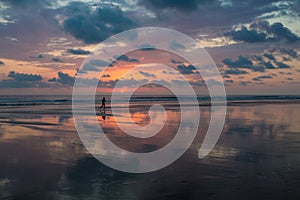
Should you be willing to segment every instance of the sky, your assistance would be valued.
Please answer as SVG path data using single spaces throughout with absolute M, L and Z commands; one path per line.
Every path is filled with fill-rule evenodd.
M 67 94 L 72 94 L 72 88 L 79 68 L 84 60 L 93 51 L 96 46 L 113 35 L 135 28 L 148 27 L 159 27 L 172 29 L 185 34 L 192 38 L 208 52 L 220 71 L 227 93 L 236 95 L 271 94 L 300 95 L 300 0 L 281 1 L 265 0 L 149 0 L 124 0 L 102 1 L 83 0 L 79 1 L 65 0 L 0 0 L 0 95 L 21 94 L 48 94 L 52 95 Z M 136 66 L 148 63 L 148 70 L 140 70 L 130 76 L 130 82 L 146 84 L 143 91 L 163 94 L 160 84 L 152 84 L 155 79 L 162 83 L 171 82 L 181 84 L 181 78 L 169 80 L 170 73 L 150 63 L 160 63 L 170 66 L 181 74 L 190 82 L 198 94 L 204 94 L 207 90 L 205 83 L 200 75 L 196 73 L 194 66 L 177 55 L 159 50 L 154 47 L 147 51 L 137 50 L 120 56 L 110 63 L 111 67 L 104 74 L 93 77 L 102 81 L 98 86 L 98 92 L 107 93 L 111 92 L 118 80 L 122 79 L 122 74 Z M 174 44 L 174 48 L 180 48 L 183 44 Z

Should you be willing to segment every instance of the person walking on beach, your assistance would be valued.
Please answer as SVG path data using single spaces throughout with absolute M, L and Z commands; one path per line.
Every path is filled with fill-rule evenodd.
M 106 100 L 104 96 L 102 99 L 102 103 L 100 107 L 101 109 L 103 106 L 104 110 L 106 106 L 105 105 Z

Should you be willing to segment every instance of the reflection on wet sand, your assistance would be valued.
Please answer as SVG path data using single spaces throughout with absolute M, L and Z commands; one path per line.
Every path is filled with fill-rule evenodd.
M 64 108 L 62 112 L 58 109 L 54 110 L 48 106 L 35 110 L 35 114 L 26 111 L 31 108 L 12 108 L 10 114 L 8 109 L 0 115 L 0 199 L 7 199 L 199 199 L 203 198 L 214 199 L 240 198 L 245 199 L 263 199 L 267 198 L 278 199 L 296 197 L 300 195 L 297 188 L 300 182 L 300 135 L 299 112 L 300 104 L 256 104 L 244 106 L 229 106 L 226 123 L 222 134 L 216 146 L 209 156 L 203 159 L 198 159 L 198 151 L 206 131 L 210 116 L 210 108 L 205 106 L 201 107 L 201 120 L 198 135 L 189 150 L 177 161 L 166 168 L 155 172 L 137 175 L 125 173 L 113 170 L 100 163 L 88 153 L 77 136 L 70 110 Z M 165 126 L 158 135 L 141 140 L 125 134 L 117 127 L 114 120 L 118 117 L 129 126 L 128 117 L 132 118 L 135 123 L 143 126 L 150 122 L 146 109 L 131 109 L 131 116 L 124 116 L 121 109 L 119 116 L 111 116 L 108 108 L 104 114 L 105 120 L 101 114 L 98 117 L 99 123 L 111 141 L 123 148 L 136 152 L 149 152 L 160 148 L 172 140 L 176 131 L 180 118 L 179 110 L 175 106 L 167 109 L 167 120 Z M 159 120 L 160 114 L 155 115 Z

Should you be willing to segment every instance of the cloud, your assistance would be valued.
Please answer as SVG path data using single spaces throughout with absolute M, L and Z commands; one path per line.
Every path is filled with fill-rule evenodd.
M 114 88 L 116 84 L 118 81 L 118 79 L 115 80 L 103 81 L 100 82 L 98 86 L 104 88 Z
M 28 10 L 32 10 L 37 11 L 36 9 L 38 9 L 52 5 L 52 3 L 54 3 L 57 1 L 45 0 L 2 0 L 2 2 L 4 2 L 10 6 L 16 9 Z
M 87 73 L 85 72 L 91 71 L 96 72 L 94 71 L 99 71 L 95 65 L 92 65 L 88 63 L 87 63 L 81 68 L 83 69 L 79 72 Z
M 264 53 L 266 54 L 262 55 L 270 60 L 275 61 L 276 60 L 274 56 L 272 54 Z
M 171 85 L 170 84 L 170 83 L 162 79 L 158 80 L 153 80 L 150 82 L 158 85 L 167 86 Z
M 126 55 L 122 55 L 118 57 L 117 55 L 116 58 L 118 61 L 133 62 L 139 62 L 139 60 L 134 58 L 129 57 Z
M 279 69 L 280 68 L 283 69 L 281 68 L 286 69 L 290 68 L 292 67 L 284 63 L 280 62 L 276 62 L 276 63 Z
M 57 80 L 54 76 L 54 78 L 48 80 L 48 82 L 57 82 Z
M 181 11 L 185 13 L 197 10 L 199 4 L 211 4 L 216 1 L 212 0 L 184 0 L 186 1 L 178 0 L 146 0 L 148 1 L 139 0 L 139 4 L 145 6 L 151 10 L 155 11 L 162 10 L 166 10 L 175 9 Z
M 146 51 L 156 50 L 156 47 L 153 45 L 146 43 L 141 45 L 138 47 L 139 50 Z
M 253 23 L 248 27 L 247 27 L 243 25 L 239 28 L 237 30 L 237 28 L 226 33 L 224 35 L 229 37 L 233 40 L 237 41 L 241 41 L 249 43 L 264 42 L 271 42 L 280 41 L 295 42 L 299 40 L 299 37 L 293 33 L 281 23 L 279 22 L 274 23 L 271 25 L 266 21 L 260 21 L 258 22 Z
M 10 71 L 7 77 L 11 79 L 7 79 L 0 81 L 0 88 L 44 88 L 49 87 L 49 85 L 43 82 L 42 83 L 43 77 L 40 75 L 29 74 L 21 73 L 17 73 L 13 71 Z
M 253 65 L 253 62 L 248 58 L 243 56 L 239 56 L 235 61 L 228 58 L 224 59 L 223 62 L 226 65 L 231 68 L 235 68 L 250 69 L 253 71 L 265 72 L 265 67 L 261 65 Z
M 225 80 L 226 83 L 233 83 L 235 81 L 231 80 Z
M 249 58 L 243 56 L 239 56 L 237 60 L 235 61 L 232 60 L 228 58 L 224 59 L 223 62 L 224 64 L 230 67 L 243 67 L 243 66 L 247 68 L 249 68 L 246 66 L 253 65 L 252 61 L 248 59 Z
M 58 78 L 55 78 L 55 77 L 51 79 L 48 80 L 48 82 L 58 82 L 64 85 L 68 85 L 72 86 L 74 85 L 75 77 L 73 77 L 68 74 L 64 73 L 60 71 L 58 73 Z
M 137 22 L 127 17 L 125 13 L 117 6 L 107 6 L 103 5 L 92 9 L 88 4 L 81 2 L 70 2 L 66 8 L 66 12 L 69 17 L 63 22 L 63 26 L 64 30 L 72 35 L 77 39 L 84 41 L 86 43 L 97 43 L 102 41 L 113 35 L 126 30 L 133 28 L 137 26 Z
M 287 48 L 272 48 L 274 49 L 270 49 L 271 54 L 272 53 L 277 52 L 281 52 L 279 53 L 285 54 L 291 57 L 296 59 L 300 57 L 299 56 L 297 52 L 295 50 Z
M 272 63 L 268 61 L 269 62 L 261 62 L 261 64 L 263 64 L 266 68 L 267 69 L 275 69 L 275 67 Z
M 148 83 L 142 86 L 144 88 L 160 88 L 165 87 L 163 85 L 156 83 L 151 82 L 149 83 Z
M 263 76 L 258 76 L 258 77 L 251 79 L 254 81 L 263 81 L 260 79 L 271 79 L 275 77 L 268 75 L 261 75 Z
M 98 67 L 103 67 L 110 66 L 110 63 L 100 59 L 93 59 L 95 60 L 90 60 L 89 62 L 84 64 L 81 71 L 79 72 L 86 73 L 88 71 L 99 71 Z
M 0 66 L 4 65 L 5 63 L 1 61 L 0 62 Z
M 178 43 L 178 42 L 174 40 L 170 42 L 169 47 L 170 50 L 174 50 L 175 51 L 179 49 L 185 49 L 186 47 L 182 44 Z
M 74 84 L 75 78 L 71 76 L 68 74 L 64 73 L 60 71 L 58 73 L 58 77 L 57 82 L 59 82 L 66 85 L 70 85 L 72 86 Z
M 123 87 L 133 88 L 140 85 L 143 85 L 149 82 L 149 80 L 147 79 L 137 80 L 132 78 L 130 79 L 123 79 L 117 80 L 118 84 L 118 86 Z
M 177 66 L 178 71 L 182 74 L 192 74 L 197 73 L 193 71 L 197 69 L 192 65 L 189 65 L 187 66 L 183 64 Z
M 224 73 L 226 74 L 239 75 L 244 74 L 248 74 L 248 72 L 243 70 L 235 69 L 228 69 L 227 71 L 226 69 Z
M 51 61 L 56 62 L 62 62 L 64 61 L 60 60 L 61 59 L 56 57 L 51 59 L 53 60 Z
M 249 30 L 244 26 L 242 26 L 240 30 L 232 30 L 232 31 L 225 34 L 225 36 L 227 36 L 231 37 L 232 40 L 238 41 L 242 41 L 250 43 L 261 42 L 265 42 L 266 40 L 266 34 L 264 33 L 260 33 L 254 30 Z
M 175 59 L 171 59 L 171 63 L 176 64 L 182 64 L 184 62 L 176 60 Z
M 72 54 L 79 55 L 87 55 L 91 53 L 92 52 L 80 49 L 68 49 L 67 52 Z
M 183 80 L 174 79 L 170 81 L 172 82 L 170 83 L 180 86 L 187 86 L 190 84 L 188 82 Z
M 146 77 L 151 78 L 156 78 L 156 76 L 157 75 L 153 74 L 147 72 L 139 71 L 140 74 Z
M 12 79 L 8 79 L 0 81 L 0 88 L 32 88 L 46 88 L 50 87 L 49 84 L 43 82 L 29 81 L 19 81 Z
M 17 81 L 42 81 L 43 79 L 44 78 L 40 75 L 29 74 L 21 73 L 17 73 L 14 71 L 10 71 L 8 75 L 9 78 L 12 78 L 16 80 Z
M 242 86 L 246 86 L 252 83 L 250 82 L 252 81 L 241 81 L 238 83 Z
M 208 80 L 207 81 L 207 85 L 210 86 L 215 86 L 222 85 L 222 82 L 219 81 L 214 79 L 210 79 Z

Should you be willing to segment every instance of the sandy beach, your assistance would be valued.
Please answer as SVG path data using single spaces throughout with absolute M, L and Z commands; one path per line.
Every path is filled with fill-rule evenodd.
M 191 146 L 182 157 L 164 169 L 149 173 L 141 174 L 132 174 L 116 171 L 104 165 L 94 158 L 85 148 L 78 136 L 75 127 L 70 102 L 65 101 L 40 103 L 33 105 L 2 105 L 0 111 L 0 199 L 128 199 L 268 199 L 280 199 L 300 196 L 298 188 L 300 181 L 300 131 L 299 116 L 300 104 L 299 100 L 287 101 L 283 100 L 275 103 L 270 101 L 245 103 L 241 101 L 228 103 L 226 122 L 220 138 L 217 144 L 207 157 L 200 159 L 198 153 L 209 123 L 210 115 L 210 106 L 204 104 L 200 106 L 201 114 L 201 121 L 197 136 Z M 160 133 L 154 137 L 141 140 L 124 134 L 115 124 L 115 119 L 119 118 L 124 123 L 128 123 L 129 116 L 125 114 L 123 109 L 119 107 L 119 115 L 113 116 L 109 107 L 104 113 L 98 112 L 97 118 L 107 137 L 120 147 L 133 152 L 149 152 L 157 150 L 171 141 L 180 122 L 180 111 L 174 102 L 169 102 L 165 107 L 168 119 Z M 143 126 L 150 122 L 147 108 L 153 103 L 144 101 L 142 107 L 137 103 L 131 108 L 131 117 L 135 123 Z M 161 115 L 157 113 L 157 121 Z

